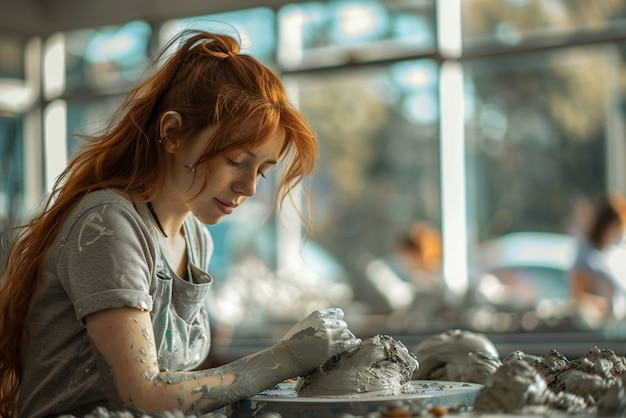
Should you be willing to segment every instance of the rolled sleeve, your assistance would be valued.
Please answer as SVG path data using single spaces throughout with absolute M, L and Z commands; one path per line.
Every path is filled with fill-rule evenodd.
M 124 307 L 133 307 L 144 310 L 152 310 L 153 304 L 150 294 L 154 275 L 154 248 L 148 231 L 136 213 L 123 204 L 109 203 L 88 208 L 76 218 L 64 240 L 59 253 L 58 266 L 59 277 L 74 306 L 77 318 L 82 321 L 89 314 L 106 309 Z

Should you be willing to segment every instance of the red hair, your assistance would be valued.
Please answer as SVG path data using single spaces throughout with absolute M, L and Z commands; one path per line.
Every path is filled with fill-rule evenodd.
M 310 127 L 299 112 L 288 102 L 285 89 L 278 76 L 251 56 L 240 54 L 239 44 L 232 37 L 196 31 L 185 31 L 169 43 L 157 57 L 153 69 L 141 83 L 131 91 L 106 130 L 98 136 L 85 137 L 85 146 L 58 178 L 42 213 L 14 231 L 16 238 L 8 254 L 0 290 L 0 417 L 16 417 L 20 382 L 20 341 L 28 335 L 27 316 L 33 300 L 42 286 L 42 274 L 46 252 L 57 237 L 67 217 L 86 194 L 99 189 L 109 188 L 132 193 L 140 201 L 150 201 L 159 193 L 167 174 L 165 153 L 159 137 L 161 116 L 168 111 L 178 111 L 183 122 L 176 139 L 181 141 L 190 140 L 194 133 L 211 125 L 218 126 L 214 137 L 195 164 L 209 164 L 218 157 L 235 151 L 253 148 L 268 140 L 277 132 L 283 133 L 286 139 L 281 155 L 283 167 L 274 202 L 280 206 L 296 187 L 314 168 L 318 153 L 316 139 Z M 182 44 L 177 51 L 168 55 L 177 40 Z

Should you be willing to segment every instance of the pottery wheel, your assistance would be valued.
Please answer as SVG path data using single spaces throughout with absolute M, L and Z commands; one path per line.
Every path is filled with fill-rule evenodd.
M 296 383 L 280 383 L 277 388 L 262 392 L 255 396 L 241 401 L 233 406 L 233 411 L 229 416 L 236 418 L 258 416 L 268 412 L 278 413 L 283 418 L 324 418 L 337 416 L 344 413 L 360 415 L 378 411 L 388 403 L 393 401 L 414 402 L 422 402 L 429 405 L 452 406 L 471 406 L 483 385 L 472 383 L 423 380 L 414 380 L 408 389 L 397 395 L 378 395 L 374 392 L 362 393 L 344 396 L 320 397 L 300 397 L 294 389 Z

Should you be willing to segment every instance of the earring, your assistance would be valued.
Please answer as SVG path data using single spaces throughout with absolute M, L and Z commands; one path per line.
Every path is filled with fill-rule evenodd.
M 164 137 L 166 138 L 160 138 L 158 141 L 159 144 L 163 144 L 163 143 L 168 141 L 168 137 Z
M 191 173 L 192 172 L 194 168 L 193 165 L 189 164 L 184 164 L 184 166 L 187 170 L 187 171 Z

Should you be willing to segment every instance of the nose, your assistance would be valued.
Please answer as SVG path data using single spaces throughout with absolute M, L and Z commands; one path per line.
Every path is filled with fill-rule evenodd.
M 234 182 L 232 187 L 235 192 L 244 196 L 248 197 L 252 197 L 256 192 L 256 187 L 258 182 L 258 178 L 255 171 L 254 173 L 249 173 L 243 174 Z

